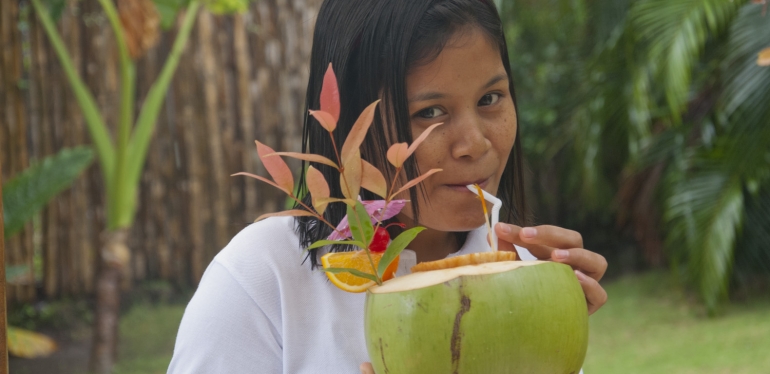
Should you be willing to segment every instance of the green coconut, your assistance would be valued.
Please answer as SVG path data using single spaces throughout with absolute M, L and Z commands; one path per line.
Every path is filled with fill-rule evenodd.
M 506 261 L 416 273 L 391 280 L 366 291 L 365 330 L 368 352 L 376 374 L 446 373 L 473 374 L 508 373 L 567 374 L 580 372 L 586 353 L 588 340 L 588 318 L 584 293 L 571 268 L 559 263 L 535 261 Z

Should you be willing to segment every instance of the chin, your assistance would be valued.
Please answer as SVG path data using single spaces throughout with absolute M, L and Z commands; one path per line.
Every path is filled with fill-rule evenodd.
M 486 222 L 483 215 L 478 212 L 463 214 L 452 213 L 452 219 L 448 220 L 443 220 L 440 222 L 421 217 L 419 224 L 430 229 L 447 232 L 465 232 L 473 230 L 485 224 Z M 447 217 L 449 213 L 447 215 L 443 215 L 443 217 Z

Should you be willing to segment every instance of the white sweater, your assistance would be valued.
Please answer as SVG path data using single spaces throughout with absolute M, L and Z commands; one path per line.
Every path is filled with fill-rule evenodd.
M 268 219 L 252 224 L 239 233 L 214 259 L 208 267 L 194 296 L 187 307 L 179 330 L 168 374 L 213 373 L 277 373 L 298 374 L 359 373 L 359 364 L 369 361 L 363 331 L 365 293 L 354 294 L 341 291 L 329 282 L 322 271 L 311 271 L 309 263 L 303 263 L 306 254 L 299 248 L 293 217 Z M 470 232 L 463 248 L 452 256 L 476 252 L 486 248 L 486 230 L 484 226 Z M 416 261 L 414 251 L 405 250 L 401 256 L 397 275 L 406 274 Z M 534 260 L 533 256 L 523 248 L 517 248 L 523 260 Z

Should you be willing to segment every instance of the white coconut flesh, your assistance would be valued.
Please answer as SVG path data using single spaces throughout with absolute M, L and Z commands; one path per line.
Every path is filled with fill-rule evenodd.
M 470 276 L 492 274 L 500 273 L 518 268 L 548 263 L 544 261 L 503 261 L 501 262 L 496 262 L 473 265 L 469 265 L 453 268 L 414 273 L 407 275 L 395 278 L 385 282 L 380 286 L 374 286 L 368 289 L 370 293 L 377 294 L 382 294 L 407 291 L 419 289 L 450 281 L 461 276 Z

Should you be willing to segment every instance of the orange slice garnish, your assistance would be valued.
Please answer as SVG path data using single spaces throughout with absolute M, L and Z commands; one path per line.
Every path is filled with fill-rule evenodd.
M 350 252 L 335 252 L 324 255 L 321 259 L 322 265 L 324 269 L 333 268 L 349 268 L 370 274 L 374 274 L 371 263 L 364 250 Z M 326 272 L 327 276 L 334 285 L 347 292 L 356 293 L 364 292 L 370 287 L 377 283 L 365 278 L 359 277 L 347 272 L 335 273 Z M 382 277 L 383 281 L 388 280 L 393 278 L 398 267 L 399 257 L 396 257 L 392 263 L 387 268 Z M 376 269 L 381 259 L 383 253 L 371 253 L 372 261 Z

